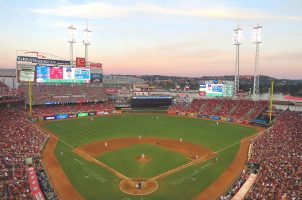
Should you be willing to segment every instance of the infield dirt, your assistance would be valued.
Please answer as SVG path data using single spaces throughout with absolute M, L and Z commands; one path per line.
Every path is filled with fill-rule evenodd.
M 93 157 L 98 157 L 107 152 L 127 147 L 132 145 L 141 144 L 152 144 L 164 148 L 183 154 L 191 160 L 194 160 L 199 158 L 203 158 L 207 159 L 214 154 L 214 152 L 204 147 L 184 141 L 180 142 L 179 140 L 163 138 L 157 138 L 150 137 L 146 138 L 119 138 L 102 141 L 98 141 L 90 144 L 87 144 L 77 148 L 81 151 Z
M 137 144 L 146 143 L 157 145 L 183 154 L 192 160 L 196 159 L 196 155 L 205 158 L 205 160 L 215 155 L 215 153 L 203 147 L 184 141 L 181 142 L 174 139 L 152 138 L 121 138 L 117 139 L 113 139 L 104 141 L 100 141 L 82 146 L 77 148 L 94 157 L 99 156 L 106 152 L 125 147 Z M 85 199 L 75 189 L 65 174 L 61 166 L 54 153 L 58 138 L 50 132 L 42 129 L 50 135 L 50 137 L 42 154 L 45 168 L 54 187 L 60 199 L 71 199 L 80 200 Z M 198 195 L 195 199 L 216 199 L 227 190 L 230 185 L 240 173 L 244 165 L 247 158 L 247 151 L 249 146 L 250 140 L 242 140 L 240 146 L 240 148 L 233 162 L 223 174 L 212 184 L 205 190 Z M 105 147 L 105 142 L 107 142 L 107 147 Z M 259 132 L 262 129 L 258 129 Z
M 84 200 L 84 198 L 77 191 L 73 186 L 65 174 L 64 171 L 61 166 L 54 153 L 55 148 L 58 140 L 57 138 L 51 135 L 44 150 L 42 154 L 44 163 L 45 163 L 45 168 L 52 183 L 54 187 L 56 192 L 60 198 L 61 199 L 66 200 L 70 199 L 75 200 Z

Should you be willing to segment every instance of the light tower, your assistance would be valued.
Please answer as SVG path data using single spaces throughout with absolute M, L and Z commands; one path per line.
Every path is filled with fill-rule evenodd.
M 254 77 L 253 94 L 253 98 L 258 97 L 259 93 L 259 45 L 262 41 L 262 26 L 258 25 L 257 26 L 253 28 L 253 43 L 257 44 L 256 45 L 255 65 L 254 73 Z
M 72 25 L 71 24 L 68 28 L 68 41 L 70 44 L 70 63 L 73 67 L 73 45 L 76 41 L 76 28 Z
M 84 37 L 83 43 L 85 46 L 85 66 L 88 67 L 88 45 L 92 44 L 91 43 L 91 32 L 88 28 L 88 23 L 85 30 L 84 28 L 84 35 L 83 39 Z
M 236 29 L 234 29 L 233 39 L 233 43 L 236 47 L 236 51 L 235 68 L 235 72 L 234 85 L 234 89 L 235 93 L 238 92 L 239 88 L 239 47 L 242 42 L 242 29 L 239 28 L 239 22 L 238 25 Z

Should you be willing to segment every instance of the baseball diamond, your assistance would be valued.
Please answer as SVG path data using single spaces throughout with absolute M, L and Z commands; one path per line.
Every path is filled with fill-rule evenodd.
M 45 149 L 43 156 L 46 168 L 57 192 L 63 199 L 186 199 L 203 198 L 202 195 L 211 195 L 216 198 L 220 193 L 208 192 L 212 185 L 219 184 L 219 191 L 225 191 L 231 182 L 237 177 L 245 162 L 249 140 L 244 138 L 252 137 L 260 130 L 253 127 L 221 122 L 218 127 L 215 121 L 211 121 L 187 117 L 151 114 L 124 114 L 96 117 L 92 120 L 85 118 L 70 120 L 46 122 L 39 124 L 40 128 L 52 136 Z M 49 153 L 54 150 L 54 154 Z M 218 181 L 222 178 L 223 182 Z

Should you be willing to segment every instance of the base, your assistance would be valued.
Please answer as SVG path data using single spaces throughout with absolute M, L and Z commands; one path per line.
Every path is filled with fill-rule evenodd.
M 143 179 L 135 178 L 133 179 L 129 179 L 123 180 L 121 181 L 119 186 L 121 190 L 122 191 L 127 194 L 134 195 L 146 195 L 150 194 L 155 191 L 158 187 L 158 186 L 157 182 L 153 179 Z M 136 186 L 141 185 L 140 189 Z

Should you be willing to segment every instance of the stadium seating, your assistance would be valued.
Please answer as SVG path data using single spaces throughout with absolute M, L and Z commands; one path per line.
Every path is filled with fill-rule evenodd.
M 33 126 L 27 120 L 24 114 L 16 109 L 12 108 L 0 108 L 0 155 L 0 199 L 32 199 L 30 194 L 29 183 L 27 179 L 26 170 L 27 166 L 25 163 L 25 159 L 28 158 L 39 157 L 39 153 L 41 149 L 47 138 L 46 136 L 42 134 Z
M 53 85 L 45 84 L 32 84 L 32 90 L 33 104 L 38 105 L 42 105 L 46 103 L 52 102 L 61 103 L 78 103 L 89 102 L 104 101 L 108 99 L 104 89 L 101 85 L 97 84 L 57 84 Z M 21 91 L 24 92 L 24 98 L 28 101 L 28 85 L 21 85 L 20 88 Z
M 199 114 L 210 115 L 216 111 L 216 110 L 220 108 L 222 100 L 218 99 L 208 99 L 206 102 L 206 106 L 205 104 L 204 109 L 200 110 Z
M 301 199 L 302 195 L 302 161 L 301 157 L 302 147 L 302 112 L 285 111 L 281 113 L 273 127 L 269 129 L 263 134 L 252 141 L 252 153 L 248 162 L 261 167 L 256 171 L 258 172 L 253 171 L 254 174 L 258 174 L 256 181 L 248 192 L 244 199 L 248 200 L 261 199 Z M 245 170 L 243 170 L 240 177 L 234 183 L 226 195 L 220 197 L 220 200 L 229 200 L 236 194 L 245 181 L 247 176 L 242 176 L 243 174 L 247 174 Z
M 0 104 L 4 103 L 17 102 L 23 101 L 22 95 L 22 91 L 17 89 L 11 89 L 6 85 L 0 81 Z
M 40 116 L 53 114 L 68 113 L 84 112 L 95 111 L 110 111 L 114 110 L 114 106 L 112 102 L 105 102 L 103 103 L 85 103 L 79 104 L 81 103 L 75 104 L 69 104 L 63 105 L 65 104 L 59 105 L 53 105 L 37 106 L 33 107 L 32 114 L 34 116 Z M 27 112 L 27 110 L 24 110 L 24 112 Z
M 189 104 L 178 104 L 172 105 L 169 109 L 169 111 L 181 112 L 192 113 L 197 113 L 200 115 L 213 115 L 223 117 L 230 117 L 234 119 L 242 120 L 246 120 L 250 121 L 260 114 L 268 105 L 268 101 L 263 101 L 241 100 L 235 100 L 227 98 L 222 98 L 220 99 L 195 99 Z
M 253 141 L 253 151 L 249 162 L 257 163 L 260 164 L 260 170 L 256 181 L 247 195 L 246 199 L 301 199 L 302 195 L 302 161 L 301 157 L 302 147 L 302 112 L 285 111 L 278 117 L 275 125 L 264 134 Z
M 239 102 L 238 100 L 227 99 L 223 99 L 221 104 L 221 108 L 215 112 L 213 114 L 217 116 L 229 116 L 230 114 L 236 107 Z

